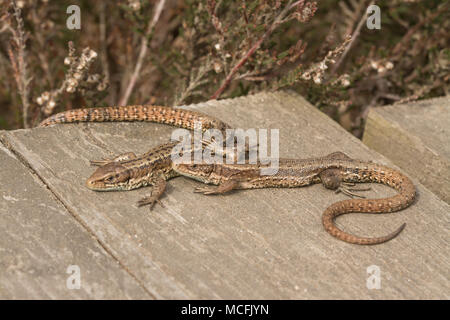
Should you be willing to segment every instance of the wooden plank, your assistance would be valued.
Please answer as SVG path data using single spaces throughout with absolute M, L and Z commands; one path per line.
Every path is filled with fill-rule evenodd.
M 364 134 L 363 141 L 366 145 L 387 157 L 409 174 L 417 178 L 420 182 L 446 202 L 450 204 L 450 97 L 441 97 L 407 104 L 373 108 L 369 112 Z
M 247 190 L 221 196 L 207 196 L 191 193 L 199 183 L 182 177 L 170 180 L 167 195 L 162 199 L 166 208 L 156 206 L 153 211 L 136 207 L 136 201 L 151 190 L 147 188 L 126 192 L 93 192 L 84 187 L 85 180 L 93 171 L 88 161 L 127 151 L 141 152 L 168 140 L 173 129 L 164 125 L 138 123 L 94 124 L 67 125 L 3 133 L 0 139 L 23 157 L 64 205 L 81 221 L 104 247 L 157 298 L 251 298 L 255 299 L 380 298 L 450 298 L 448 276 L 449 254 L 448 238 L 449 206 L 418 183 L 418 202 L 402 212 L 383 215 L 352 214 L 340 217 L 337 223 L 345 229 L 359 235 L 382 236 L 406 221 L 407 227 L 399 237 L 385 244 L 370 247 L 347 244 L 327 235 L 321 224 L 321 214 L 328 205 L 346 197 L 324 189 L 319 185 L 296 189 L 275 189 Z M 190 107 L 218 117 L 236 127 L 280 129 L 280 156 L 302 158 L 323 155 L 340 150 L 352 157 L 392 165 L 389 161 L 369 149 L 298 95 L 282 93 L 264 93 L 242 98 L 204 103 Z M 367 267 L 377 265 L 381 272 L 381 289 L 367 289 L 366 284 L 368 276 Z M 394 190 L 374 184 L 367 196 L 380 197 L 394 194 Z
M 0 299 L 135 299 L 151 297 L 133 276 L 126 272 L 68 212 L 51 194 L 37 177 L 33 175 L 11 152 L 0 145 L 0 255 Z M 67 273 L 69 266 L 78 266 L 80 278 L 79 289 L 66 286 L 68 278 L 74 276 L 73 270 Z M 78 284 L 69 280 L 69 284 Z

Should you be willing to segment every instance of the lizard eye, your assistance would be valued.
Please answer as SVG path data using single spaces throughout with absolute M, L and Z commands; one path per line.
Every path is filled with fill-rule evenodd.
M 113 182 L 115 177 L 114 176 L 110 176 L 105 179 L 107 182 Z

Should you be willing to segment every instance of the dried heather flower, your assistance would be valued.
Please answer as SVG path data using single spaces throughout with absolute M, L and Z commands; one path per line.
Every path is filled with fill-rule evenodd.
M 128 0 L 128 5 L 131 10 L 135 11 L 139 11 L 141 9 L 141 5 L 140 0 Z
M 23 9 L 25 6 L 25 1 L 23 0 L 20 0 L 16 1 L 16 4 L 18 8 Z
M 221 63 L 216 61 L 215 63 L 214 61 L 213 68 L 216 73 L 221 73 L 223 69 L 222 65 Z

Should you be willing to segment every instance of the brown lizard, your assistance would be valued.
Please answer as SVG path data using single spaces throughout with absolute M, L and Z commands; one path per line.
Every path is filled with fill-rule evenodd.
M 215 118 L 209 116 L 200 112 L 164 106 L 140 105 L 132 106 L 107 107 L 91 108 L 87 108 L 75 109 L 55 114 L 42 121 L 38 126 L 43 127 L 55 124 L 81 122 L 102 122 L 141 121 L 167 124 L 178 127 L 189 129 L 194 129 L 195 122 L 200 122 L 203 129 L 215 128 L 221 130 L 229 129 L 230 127 L 225 123 Z
M 321 182 L 326 188 L 343 191 L 349 195 L 355 195 L 350 191 L 361 190 L 347 188 L 348 185 L 357 182 L 374 182 L 384 184 L 397 190 L 400 194 L 384 199 L 353 199 L 340 201 L 333 204 L 324 211 L 322 218 L 323 225 L 328 233 L 339 239 L 350 243 L 370 245 L 382 243 L 390 240 L 397 236 L 404 228 L 406 224 L 404 224 L 391 234 L 376 238 L 368 238 L 355 236 L 341 230 L 334 224 L 334 220 L 337 216 L 347 213 L 357 212 L 364 213 L 383 213 L 397 211 L 407 207 L 415 200 L 415 188 L 411 180 L 400 172 L 382 165 L 352 159 L 341 152 L 335 152 L 325 157 L 308 159 L 280 159 L 278 172 L 273 175 L 262 175 L 260 170 L 268 165 L 260 164 L 174 164 L 174 170 L 179 174 L 195 179 L 204 183 L 219 185 L 215 187 L 200 187 L 195 190 L 205 194 L 222 194 L 235 189 L 245 189 L 275 187 L 299 187 Z
M 171 156 L 173 147 L 179 142 L 170 142 L 154 148 L 139 156 L 131 152 L 121 154 L 113 158 L 91 161 L 91 164 L 100 166 L 87 181 L 86 185 L 89 189 L 98 191 L 129 190 L 153 184 L 152 194 L 142 199 L 137 203 L 140 206 L 149 204 L 151 209 L 156 202 L 163 204 L 158 200 L 164 192 L 166 185 L 166 180 L 178 175 L 172 168 Z M 168 124 L 187 129 L 194 129 L 195 123 L 200 123 L 203 131 L 210 129 L 219 129 L 225 137 L 225 130 L 232 128 L 225 123 L 215 118 L 196 111 L 162 106 L 138 105 L 134 106 L 91 108 L 75 109 L 55 114 L 41 122 L 39 126 L 43 127 L 55 124 L 80 122 L 135 121 L 144 121 Z
M 393 238 L 403 230 L 405 224 L 388 236 L 377 238 L 359 238 L 344 232 L 334 225 L 333 219 L 342 214 L 352 212 L 390 212 L 400 210 L 410 205 L 415 198 L 415 187 L 407 177 L 390 168 L 371 163 L 354 160 L 339 152 L 331 154 L 326 157 L 300 160 L 292 159 L 281 159 L 279 172 L 273 176 L 261 176 L 260 171 L 263 165 L 193 164 L 174 164 L 170 157 L 174 143 L 169 143 L 153 149 L 139 157 L 131 153 L 123 154 L 113 159 L 97 161 L 93 161 L 93 164 L 101 165 L 87 181 L 87 185 L 90 189 L 99 191 L 118 190 L 129 190 L 148 185 L 154 185 L 152 195 L 139 201 L 138 205 L 154 204 L 164 192 L 167 180 L 175 176 L 184 175 L 208 183 L 215 183 L 220 185 L 215 190 L 199 188 L 199 190 L 207 194 L 223 193 L 233 189 L 246 188 L 281 187 L 296 187 L 321 182 L 328 188 L 343 191 L 349 195 L 355 195 L 347 187 L 348 182 L 378 182 L 391 186 L 400 191 L 399 195 L 387 199 L 367 200 L 347 200 L 338 202 L 330 206 L 323 214 L 323 224 L 329 233 L 347 242 L 361 244 L 375 244 L 384 242 Z M 56 115 L 44 121 L 42 125 L 57 123 L 87 121 L 138 121 L 142 120 L 172 124 L 192 129 L 194 121 L 206 121 L 204 128 L 218 128 L 222 130 L 230 127 L 219 120 L 194 112 L 183 110 L 172 113 L 172 107 L 155 107 L 154 112 L 161 114 L 156 117 L 150 116 L 130 116 L 139 113 L 144 106 L 114 108 L 101 108 L 91 111 L 84 109 L 70 111 Z M 183 112 L 187 120 L 172 120 L 179 112 Z M 122 113 L 123 108 L 128 111 Z

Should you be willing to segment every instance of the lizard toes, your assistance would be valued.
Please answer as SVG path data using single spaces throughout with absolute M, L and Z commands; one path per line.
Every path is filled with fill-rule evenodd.
M 202 193 L 206 195 L 212 194 L 216 191 L 212 189 L 207 187 L 198 187 L 196 188 L 195 188 L 194 192 L 197 193 Z
M 93 166 L 102 166 L 110 162 L 111 161 L 105 160 L 107 159 L 103 159 L 101 160 L 90 160 L 90 165 Z
M 161 200 L 156 200 L 156 201 L 161 207 L 166 208 L 166 206 L 162 203 L 164 202 L 159 201 Z

